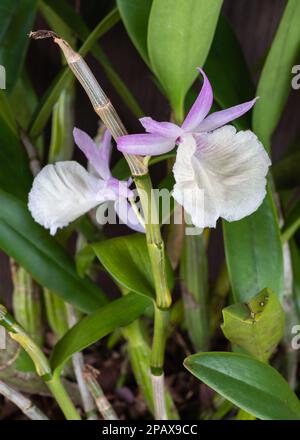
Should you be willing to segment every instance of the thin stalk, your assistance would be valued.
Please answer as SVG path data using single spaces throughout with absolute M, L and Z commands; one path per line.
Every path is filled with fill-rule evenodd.
M 124 154 L 134 178 L 137 189 L 140 197 L 145 220 L 146 235 L 148 248 L 156 291 L 156 303 L 158 308 L 168 310 L 171 304 L 171 295 L 167 283 L 165 260 L 165 250 L 164 243 L 161 236 L 157 207 L 152 198 L 152 183 L 148 171 L 148 158 L 144 160 L 140 156 Z M 100 86 L 86 63 L 81 56 L 72 49 L 68 43 L 53 32 L 42 30 L 41 31 L 33 32 L 29 35 L 35 39 L 48 38 L 53 38 L 54 42 L 59 45 L 63 52 L 70 68 L 85 90 L 92 104 L 95 111 L 110 131 L 116 141 L 120 136 L 127 134 L 126 130 L 112 104 Z M 161 375 L 160 382 L 156 381 L 153 389 L 160 397 L 160 403 L 156 398 L 155 401 L 159 408 L 163 408 L 162 414 L 166 415 L 165 401 L 164 396 L 163 375 Z M 157 333 L 155 343 L 159 340 L 164 344 L 164 335 Z M 160 386 L 159 392 L 157 391 Z
M 84 375 L 84 358 L 82 352 L 77 352 L 72 357 L 72 362 L 75 375 L 81 397 L 83 408 L 88 420 L 98 420 L 96 409 L 93 398 L 88 388 Z M 67 305 L 69 326 L 72 327 L 77 323 L 77 317 L 74 308 L 69 304 Z
M 84 372 L 84 377 L 90 391 L 94 399 L 98 409 L 104 420 L 118 420 L 118 417 L 104 393 L 96 378 L 99 372 L 90 366 L 86 366 Z
M 67 419 L 80 420 L 80 417 L 74 405 L 60 381 L 59 377 L 53 376 L 48 359 L 46 357 L 42 351 L 38 346 L 8 312 L 6 308 L 2 305 L 0 305 L 0 325 L 6 328 L 10 337 L 22 346 L 31 358 L 35 366 L 37 374 L 44 380 Z
M 27 398 L 13 388 L 6 384 L 0 380 L 0 393 L 6 398 L 17 406 L 29 419 L 34 420 L 49 420 L 47 416 L 36 406 L 32 402 L 32 401 Z
M 50 390 L 55 399 L 62 411 L 67 420 L 82 420 L 78 412 L 70 398 L 63 385 L 58 375 L 54 375 L 51 380 L 47 381 L 46 384 Z

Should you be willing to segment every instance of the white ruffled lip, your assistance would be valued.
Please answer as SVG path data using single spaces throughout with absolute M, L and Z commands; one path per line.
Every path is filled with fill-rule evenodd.
M 92 209 L 107 201 L 113 201 L 119 215 L 124 223 L 133 229 L 143 233 L 145 228 L 141 227 L 126 199 L 131 193 L 126 182 L 121 182 L 116 179 L 110 178 L 105 181 L 86 171 L 81 165 L 74 161 L 65 161 L 44 167 L 36 177 L 29 195 L 28 207 L 35 221 L 49 230 L 52 235 L 56 234 L 57 229 L 65 227 L 78 218 Z M 121 211 L 119 206 L 124 206 Z
M 66 161 L 64 162 L 59 162 L 54 165 L 48 165 L 41 170 L 34 180 L 32 188 L 29 195 L 28 207 L 35 221 L 50 230 L 50 234 L 54 235 L 58 228 L 62 228 L 102 202 L 107 195 L 103 193 L 104 186 L 104 182 L 87 172 L 81 165 L 74 161 Z
M 175 164 L 173 170 L 176 183 L 173 190 L 173 196 L 177 202 L 181 204 L 192 219 L 194 225 L 203 228 L 216 226 L 217 219 L 221 217 L 229 221 L 239 220 L 255 212 L 261 204 L 266 194 L 266 177 L 271 162 L 266 152 L 254 133 L 249 130 L 237 132 L 235 128 L 229 125 L 218 129 L 212 132 L 199 135 L 196 142 L 195 136 L 189 135 L 183 136 L 178 148 Z

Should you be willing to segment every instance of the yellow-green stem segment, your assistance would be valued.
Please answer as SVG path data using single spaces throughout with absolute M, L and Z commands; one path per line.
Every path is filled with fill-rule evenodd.
M 44 381 L 50 390 L 61 409 L 67 419 L 73 420 L 80 420 L 80 416 L 77 411 L 73 403 L 66 392 L 58 376 L 53 375 L 48 360 L 40 348 L 29 336 L 25 331 L 8 312 L 6 308 L 2 305 L 0 305 L 0 325 L 6 328 L 10 337 L 20 344 L 29 355 L 34 363 L 37 373 Z

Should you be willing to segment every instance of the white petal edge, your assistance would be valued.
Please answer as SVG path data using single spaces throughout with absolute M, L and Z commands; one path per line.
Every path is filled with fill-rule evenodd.
M 41 170 L 39 174 L 35 177 L 32 188 L 29 194 L 28 207 L 35 221 L 49 230 L 53 236 L 59 228 L 63 228 L 76 219 L 109 198 L 114 196 L 111 190 L 107 189 L 104 181 L 90 174 L 78 163 L 74 161 L 59 162 L 54 165 L 48 165 Z
M 190 215 L 194 224 L 199 227 L 215 227 L 217 219 L 221 217 L 229 221 L 239 220 L 255 212 L 261 204 L 266 194 L 266 176 L 271 162 L 266 152 L 254 133 L 250 131 L 241 131 L 237 133 L 233 126 L 227 125 L 212 132 L 199 135 L 196 142 L 195 138 L 191 135 L 183 137 L 183 142 L 179 145 L 175 164 L 173 170 L 176 183 L 173 192 L 174 199 L 183 206 Z M 198 207 L 194 205 L 197 200 Z

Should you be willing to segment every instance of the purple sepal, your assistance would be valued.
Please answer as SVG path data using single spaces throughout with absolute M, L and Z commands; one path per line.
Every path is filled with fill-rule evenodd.
M 248 102 L 238 105 L 234 106 L 230 108 L 213 113 L 205 118 L 198 126 L 195 131 L 198 132 L 206 132 L 214 130 L 238 118 L 250 110 L 259 98 L 255 98 Z
M 175 146 L 175 139 L 171 139 L 155 134 L 151 134 L 145 133 L 143 134 L 137 134 L 122 136 L 118 138 L 117 145 L 118 150 L 124 153 L 130 154 L 145 155 L 158 155 L 166 153 L 172 150 Z

